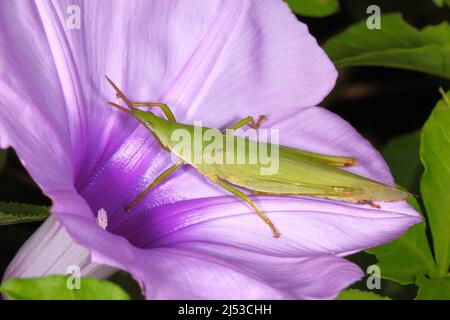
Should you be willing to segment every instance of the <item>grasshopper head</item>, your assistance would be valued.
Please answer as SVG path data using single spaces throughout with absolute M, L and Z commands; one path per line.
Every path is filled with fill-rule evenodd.
M 131 112 L 132 116 L 145 126 L 147 128 L 153 132 L 155 131 L 156 124 L 157 120 L 158 117 L 151 112 L 150 111 L 146 111 L 133 107 L 131 107 Z
M 108 102 L 108 104 L 132 116 L 153 132 L 155 131 L 155 121 L 157 121 L 158 117 L 152 113 L 148 111 L 144 111 L 134 106 L 137 104 L 133 104 L 116 85 L 111 79 L 105 76 L 106 79 L 115 90 L 117 98 L 122 99 L 126 104 L 128 108 L 123 107 L 116 103 L 112 102 Z
M 112 80 L 105 76 L 106 79 L 115 90 L 116 92 L 116 97 L 122 100 L 126 104 L 128 108 L 122 106 L 116 103 L 112 102 L 108 102 L 108 104 L 132 116 L 142 124 L 149 130 L 150 130 L 155 137 L 163 144 L 162 140 L 167 140 L 164 134 L 167 130 L 161 130 L 166 127 L 165 123 L 168 122 L 157 116 L 151 112 L 142 110 L 137 107 L 144 106 L 153 106 L 153 104 L 145 103 L 135 103 L 131 102 L 115 84 Z M 160 107 L 169 120 L 175 122 L 175 118 L 170 110 L 166 105 L 157 103 L 156 105 Z
M 150 130 L 154 132 L 155 126 L 155 122 L 157 122 L 158 117 L 151 112 L 142 110 L 131 105 L 132 104 L 128 105 L 128 109 L 117 104 L 112 102 L 108 102 L 108 104 L 132 116 Z

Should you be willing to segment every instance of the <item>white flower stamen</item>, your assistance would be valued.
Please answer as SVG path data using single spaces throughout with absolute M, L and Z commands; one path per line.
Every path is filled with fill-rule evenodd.
M 107 212 L 105 209 L 101 208 L 102 209 L 98 210 L 97 219 L 97 223 L 102 229 L 106 230 L 106 229 L 108 225 L 108 219 Z

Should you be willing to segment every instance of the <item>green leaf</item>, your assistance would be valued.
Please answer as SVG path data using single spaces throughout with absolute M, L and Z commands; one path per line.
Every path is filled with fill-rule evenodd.
M 395 177 L 396 183 L 413 193 L 419 193 L 419 184 L 420 178 L 423 172 L 423 167 L 420 161 L 419 151 L 420 145 L 420 136 L 419 132 L 408 133 L 394 138 L 387 143 L 381 151 L 384 158 L 388 164 L 394 177 Z
M 426 224 L 423 222 L 411 227 L 404 235 L 392 242 L 366 251 L 375 254 L 378 260 L 382 278 L 392 280 L 402 284 L 409 284 L 414 283 L 417 277 L 427 274 L 433 276 L 436 272 L 436 268 L 426 235 Z M 415 132 L 397 137 L 393 139 L 382 149 L 382 153 L 390 168 L 397 183 L 411 190 L 418 180 L 423 170 L 422 166 L 420 162 L 419 151 L 420 138 L 419 133 Z M 410 198 L 410 203 L 417 211 L 421 210 L 415 198 Z
M 115 284 L 109 281 L 90 278 L 80 278 L 80 289 L 69 289 L 68 283 L 72 283 L 71 279 L 67 276 L 46 276 L 48 277 L 21 279 L 10 279 L 1 285 L 0 290 L 12 299 L 19 300 L 129 300 L 128 294 L 121 288 Z
M 433 0 L 434 3 L 440 7 L 444 7 L 442 6 L 446 5 L 450 7 L 450 0 Z
M 367 250 L 370 253 L 375 254 L 378 260 L 382 278 L 392 280 L 404 285 L 414 283 L 417 277 L 425 274 L 434 275 L 436 269 L 426 236 L 426 224 L 423 222 L 411 227 L 406 233 L 396 240 L 388 244 Z
M 365 21 L 356 24 L 327 42 L 324 48 L 330 57 L 338 67 L 363 66 L 380 66 L 407 69 L 450 78 L 450 27 L 447 22 L 420 30 L 416 29 L 404 21 L 400 14 L 386 14 L 381 17 L 381 29 L 368 30 Z
M 131 299 L 134 300 L 144 300 L 145 298 L 143 294 L 142 289 L 138 282 L 128 273 L 124 271 L 118 271 L 108 279 L 110 281 L 114 283 L 122 288 L 129 294 Z
M 444 98 L 439 102 L 422 130 L 421 139 L 420 157 L 425 169 L 421 182 L 421 189 L 426 209 L 434 244 L 434 249 L 437 265 L 432 255 L 426 234 L 426 227 L 424 222 L 410 228 L 403 236 L 391 243 L 369 250 L 369 252 L 375 254 L 379 262 L 382 277 L 404 284 L 414 283 L 419 286 L 418 299 L 450 299 L 450 288 L 448 268 L 450 256 L 449 251 L 450 247 L 450 213 L 449 209 L 450 201 L 447 196 L 450 189 L 450 144 L 450 92 L 446 94 L 442 92 Z M 400 150 L 399 155 L 409 159 L 414 156 L 399 145 L 396 146 Z M 420 209 L 416 200 L 412 197 L 410 202 L 416 209 Z M 393 166 L 391 162 L 388 157 L 389 164 Z
M 293 12 L 299 15 L 314 17 L 324 17 L 335 13 L 339 11 L 339 4 L 338 0 L 284 0 L 290 7 Z
M 440 100 L 425 124 L 421 136 L 421 159 L 425 169 L 421 182 L 421 190 L 428 218 L 434 245 L 435 257 L 437 262 L 438 272 L 440 276 L 445 276 L 449 270 L 450 260 L 450 199 L 449 195 L 450 191 L 450 91 L 444 99 Z
M 418 294 L 416 299 L 421 300 L 450 300 L 450 277 L 438 279 L 429 279 L 425 277 L 422 277 L 418 279 L 417 283 L 419 287 Z
M 390 298 L 381 296 L 376 294 L 372 292 L 365 291 L 354 289 L 346 289 L 348 290 L 343 290 L 336 299 L 337 300 L 391 300 Z
M 0 225 L 8 225 L 13 224 L 30 222 L 39 221 L 46 219 L 49 215 L 49 208 L 45 206 L 32 205 L 26 204 L 12 203 L 0 202 Z
M 6 164 L 7 160 L 8 150 L 6 149 L 0 149 L 0 170 L 1 172 L 4 168 Z

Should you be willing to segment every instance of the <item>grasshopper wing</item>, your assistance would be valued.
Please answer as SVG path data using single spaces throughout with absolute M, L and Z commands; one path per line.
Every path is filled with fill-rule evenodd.
M 356 165 L 357 160 L 353 157 L 333 156 L 316 153 L 301 150 L 290 147 L 283 146 L 279 146 L 279 153 L 285 158 L 298 159 L 308 158 L 319 161 L 332 166 L 343 167 L 350 167 Z
M 317 196 L 357 203 L 371 201 L 398 201 L 408 198 L 410 194 L 379 182 L 366 178 L 336 167 L 335 160 L 342 164 L 345 157 L 331 157 L 308 153 L 304 154 L 299 150 L 284 147 L 280 148 L 278 170 L 272 175 L 262 175 L 260 171 L 261 166 L 255 165 L 227 165 L 227 170 L 220 172 L 217 176 L 231 183 L 258 192 L 256 193 L 287 195 Z

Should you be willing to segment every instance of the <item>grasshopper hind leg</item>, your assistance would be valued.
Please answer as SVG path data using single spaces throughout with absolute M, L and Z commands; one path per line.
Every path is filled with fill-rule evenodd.
M 238 189 L 228 184 L 221 180 L 217 177 L 214 177 L 209 179 L 224 189 L 231 193 L 251 206 L 252 208 L 263 220 L 271 229 L 273 234 L 273 237 L 277 239 L 282 235 L 278 232 L 275 226 L 272 221 L 261 212 L 261 211 L 247 195 Z
M 145 198 L 146 195 L 155 187 L 161 183 L 169 176 L 178 168 L 185 163 L 181 160 L 175 164 L 170 167 L 164 171 L 142 192 L 141 192 L 135 200 L 129 204 L 124 208 L 126 212 L 130 212 L 132 208 Z
M 381 206 L 369 200 L 362 200 L 355 203 L 361 205 L 366 204 L 372 207 L 373 208 L 377 209 L 381 209 Z

